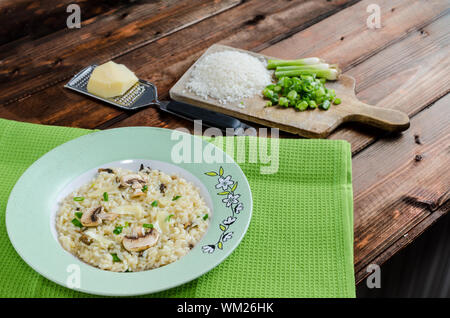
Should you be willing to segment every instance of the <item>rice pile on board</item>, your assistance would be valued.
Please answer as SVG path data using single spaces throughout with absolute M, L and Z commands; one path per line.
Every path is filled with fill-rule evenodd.
M 206 56 L 196 64 L 186 85 L 189 90 L 199 96 L 205 99 L 212 98 L 217 100 L 223 104 L 236 102 L 246 98 L 261 94 L 262 89 L 271 83 L 271 73 L 266 69 L 266 65 L 256 57 L 241 52 L 228 50 L 210 54 Z

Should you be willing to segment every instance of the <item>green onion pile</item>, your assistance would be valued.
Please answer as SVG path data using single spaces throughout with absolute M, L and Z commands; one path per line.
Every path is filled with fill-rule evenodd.
M 337 98 L 334 90 L 325 87 L 326 80 L 335 80 L 339 77 L 340 71 L 336 65 L 330 65 L 317 58 L 307 58 L 296 60 L 268 60 L 268 69 L 275 69 L 275 75 L 278 80 L 277 84 L 269 84 L 263 91 L 263 95 L 268 100 L 266 104 L 267 107 L 278 105 L 284 107 L 293 107 L 300 111 L 303 111 L 309 108 L 311 109 L 320 108 L 324 110 L 328 110 L 332 103 L 336 105 L 340 104 L 341 100 Z

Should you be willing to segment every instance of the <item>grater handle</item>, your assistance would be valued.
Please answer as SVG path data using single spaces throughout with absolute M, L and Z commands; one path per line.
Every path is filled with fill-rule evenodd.
M 249 126 L 243 123 L 236 118 L 220 113 L 212 111 L 202 108 L 198 107 L 188 104 L 176 101 L 171 101 L 166 105 L 165 109 L 161 108 L 166 111 L 193 121 L 194 120 L 202 120 L 202 122 L 205 126 L 216 127 L 224 131 L 227 128 L 232 128 L 236 129 L 240 128 L 247 129 Z

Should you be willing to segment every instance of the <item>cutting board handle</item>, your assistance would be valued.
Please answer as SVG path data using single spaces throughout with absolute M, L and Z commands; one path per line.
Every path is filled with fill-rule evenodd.
M 345 117 L 344 121 L 358 122 L 382 129 L 387 131 L 394 132 L 402 131 L 408 129 L 410 125 L 410 123 L 408 115 L 400 111 L 391 109 L 384 108 L 376 106 L 372 106 L 358 101 L 354 108 L 352 113 Z

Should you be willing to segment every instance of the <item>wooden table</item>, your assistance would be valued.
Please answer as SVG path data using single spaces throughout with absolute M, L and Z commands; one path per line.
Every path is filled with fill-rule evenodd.
M 411 242 L 449 210 L 450 184 L 450 99 L 449 93 L 450 51 L 450 2 L 446 0 L 413 1 L 409 0 L 334 0 L 328 1 L 214 0 L 117 1 L 76 1 L 81 7 L 82 28 L 68 30 L 66 8 L 73 0 L 48 1 L 6 0 L 0 3 L 1 22 L 0 35 L 0 117 L 36 123 L 102 129 L 123 126 L 192 127 L 191 123 L 151 108 L 135 112 L 126 112 L 81 96 L 63 88 L 63 83 L 84 66 L 113 59 L 130 67 L 139 77 L 156 83 L 162 98 L 167 98 L 169 89 L 196 59 L 212 44 L 220 43 L 283 58 L 319 56 L 330 62 L 339 63 L 345 72 L 357 78 L 357 96 L 366 103 L 402 110 L 411 116 L 411 128 L 401 135 L 389 135 L 366 127 L 349 124 L 333 133 L 330 139 L 346 139 L 352 144 L 355 221 L 354 261 L 357 283 L 365 278 L 367 265 L 374 263 L 381 264 Z M 366 24 L 368 4 L 378 4 L 381 11 L 381 29 L 369 29 Z M 283 133 L 282 137 L 296 138 Z

